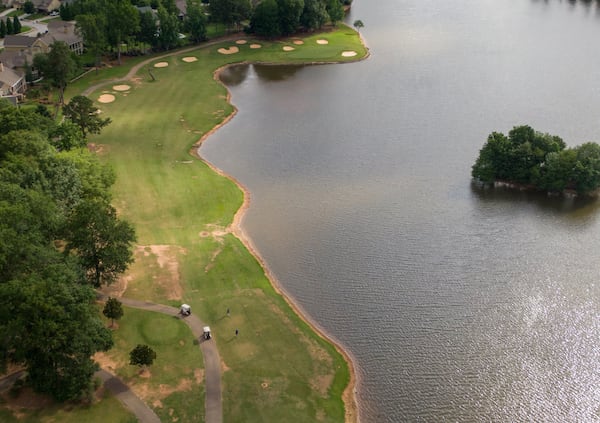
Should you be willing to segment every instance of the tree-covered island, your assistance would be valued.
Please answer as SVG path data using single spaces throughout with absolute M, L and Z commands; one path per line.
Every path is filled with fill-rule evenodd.
M 600 145 L 591 141 L 569 149 L 560 137 L 536 131 L 528 125 L 514 127 L 507 135 L 495 131 L 489 135 L 472 169 L 472 176 L 475 180 L 485 184 L 497 182 L 505 182 L 550 193 L 562 193 L 567 191 L 582 195 L 590 195 L 600 187 Z

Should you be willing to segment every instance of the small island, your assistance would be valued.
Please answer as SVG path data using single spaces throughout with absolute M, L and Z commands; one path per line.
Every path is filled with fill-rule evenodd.
M 492 132 L 483 146 L 475 163 L 472 168 L 472 177 L 478 182 L 484 185 L 502 183 L 521 188 L 544 191 L 550 194 L 595 195 L 600 185 L 600 145 L 591 141 L 572 148 L 567 148 L 565 142 L 558 136 L 539 132 L 526 125 L 514 127 L 507 135 L 499 132 Z

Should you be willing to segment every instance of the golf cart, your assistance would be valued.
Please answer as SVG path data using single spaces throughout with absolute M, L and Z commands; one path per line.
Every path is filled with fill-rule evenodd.
M 211 334 L 210 327 L 208 326 L 204 326 L 203 329 L 203 337 L 205 340 L 209 340 L 211 338 Z
M 180 314 L 185 317 L 185 316 L 189 316 L 191 313 L 191 307 L 187 304 L 182 304 L 180 308 Z

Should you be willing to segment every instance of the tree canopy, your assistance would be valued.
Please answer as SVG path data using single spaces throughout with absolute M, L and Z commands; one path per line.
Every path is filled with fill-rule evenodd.
M 125 227 L 128 240 L 134 239 L 133 231 L 127 223 L 118 219 L 110 205 L 110 187 L 114 182 L 114 173 L 86 149 L 74 146 L 68 149 L 58 149 L 54 139 L 58 125 L 44 113 L 38 113 L 36 108 L 16 108 L 0 100 L 0 334 L 0 369 L 4 369 L 8 363 L 23 365 L 27 369 L 31 386 L 37 391 L 50 394 L 59 400 L 78 399 L 89 391 L 93 374 L 97 368 L 91 357 L 95 352 L 109 349 L 112 344 L 111 335 L 99 318 L 92 286 L 99 278 L 85 278 L 89 273 L 85 251 L 65 248 L 76 243 L 70 225 L 76 218 L 86 228 L 93 221 L 105 222 L 112 232 L 103 238 L 103 251 L 111 251 L 109 260 L 123 259 L 120 264 L 113 263 L 108 270 L 110 276 L 101 276 L 100 281 L 107 282 L 126 266 L 131 256 L 123 251 L 121 227 Z M 100 204 L 92 214 L 80 213 L 90 204 Z
M 557 136 L 538 132 L 528 125 L 514 127 L 507 135 L 497 132 L 492 132 L 489 136 L 472 168 L 472 177 L 484 183 L 491 183 L 495 181 L 506 181 L 524 185 L 551 192 L 561 192 L 568 189 L 581 194 L 588 194 L 600 187 L 600 145 L 591 142 L 572 148 L 567 148 L 563 140 Z

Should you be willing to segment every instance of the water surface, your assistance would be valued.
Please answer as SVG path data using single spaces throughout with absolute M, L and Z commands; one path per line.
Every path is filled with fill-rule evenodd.
M 355 0 L 349 22 L 361 18 L 372 58 L 356 64 L 301 67 L 238 67 L 226 76 L 239 114 L 200 149 L 204 157 L 242 182 L 251 191 L 251 206 L 243 225 L 285 289 L 311 318 L 337 339 L 354 355 L 360 380 L 357 394 L 364 422 L 432 421 L 516 421 L 579 422 L 600 420 L 600 287 L 597 281 L 600 252 L 599 202 L 557 198 L 500 190 L 479 190 L 470 184 L 470 168 L 488 134 L 522 124 L 563 137 L 569 146 L 600 139 L 600 55 L 594 40 L 600 38 L 600 13 L 595 2 L 510 0 L 376 0 Z

